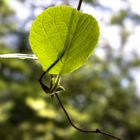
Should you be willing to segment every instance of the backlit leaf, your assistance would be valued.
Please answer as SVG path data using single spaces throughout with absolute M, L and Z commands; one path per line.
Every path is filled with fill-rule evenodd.
M 75 70 L 81 66 L 86 60 L 93 50 L 96 47 L 99 35 L 99 28 L 96 19 L 89 15 L 78 11 L 75 9 L 68 6 L 55 6 L 57 7 L 52 7 L 47 9 L 40 14 L 34 21 L 31 28 L 30 33 L 30 39 L 29 37 L 31 47 L 33 51 L 38 58 L 45 72 L 58 58 L 59 61 L 50 69 L 49 73 L 52 74 L 64 74 L 69 73 Z

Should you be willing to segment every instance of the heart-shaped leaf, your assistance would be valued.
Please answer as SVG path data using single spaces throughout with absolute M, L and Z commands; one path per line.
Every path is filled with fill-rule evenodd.
M 41 13 L 34 21 L 31 28 L 30 33 L 30 41 L 31 47 L 33 51 L 38 58 L 45 72 L 52 64 L 56 63 L 55 64 L 49 71 L 50 74 L 64 74 L 69 73 L 75 70 L 81 66 L 86 60 L 93 50 L 96 47 L 99 35 L 99 28 L 96 19 L 89 15 L 78 11 L 75 9 L 68 6 L 58 6 L 50 8 L 49 8 Z

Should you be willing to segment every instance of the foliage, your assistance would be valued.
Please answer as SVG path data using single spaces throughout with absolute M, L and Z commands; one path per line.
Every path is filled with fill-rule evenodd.
M 49 73 L 54 74 L 63 74 L 68 73 L 76 69 L 84 63 L 91 52 L 95 47 L 97 43 L 99 35 L 99 29 L 97 21 L 91 16 L 80 12 L 75 9 L 68 6 L 57 6 L 55 7 L 51 7 L 44 11 L 37 17 L 33 23 L 30 33 L 30 43 L 33 51 L 37 56 L 45 72 L 57 59 L 59 60 L 52 68 L 49 72 Z
M 8 7 L 5 1 L 6 0 L 1 0 L 0 3 L 0 20 L 1 18 L 0 22 L 0 26 L 1 24 L 0 29 L 0 35 L 4 35 L 6 33 L 10 31 L 8 30 L 13 30 L 15 28 L 13 24 L 10 24 L 11 21 L 8 19 L 8 17 L 13 15 L 14 14 L 12 10 Z
M 120 14 L 113 17 L 112 16 L 111 23 L 112 24 L 123 24 L 124 18 L 126 18 L 128 15 L 127 11 L 122 10 L 118 13 Z
M 63 84 L 67 91 L 59 94 L 73 121 L 83 128 L 89 129 L 100 128 L 104 130 L 128 140 L 140 140 L 140 109 L 139 111 L 140 103 L 140 99 L 136 93 L 136 89 L 134 79 L 130 73 L 130 69 L 138 69 L 140 64 L 139 58 L 136 57 L 133 61 L 129 62 L 123 58 L 122 54 L 116 55 L 115 51 L 108 48 L 104 48 L 105 56 L 103 59 L 92 55 L 88 60 L 86 64 L 78 70 L 69 75 L 62 77 Z M 39 77 L 42 72 L 41 68 L 37 61 L 10 59 L 8 60 L 4 59 L 0 61 L 0 131 L 0 139 L 3 140 L 65 140 L 75 140 L 79 139 L 84 140 L 86 139 L 91 140 L 108 140 L 108 137 L 104 137 L 94 134 L 83 134 L 76 131 L 69 124 L 66 119 L 66 118 L 55 99 L 53 101 L 44 93 L 39 85 L 38 80 Z M 21 37 L 20 42 L 15 50 L 12 47 L 11 49 L 5 44 L 0 43 L 0 53 L 20 52 L 24 51 L 29 52 L 27 41 L 25 41 L 28 32 L 22 32 L 19 30 L 16 35 Z M 2 31 L 4 35 L 6 31 Z

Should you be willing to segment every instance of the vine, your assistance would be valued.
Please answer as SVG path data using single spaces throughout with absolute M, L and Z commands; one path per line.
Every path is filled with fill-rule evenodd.
M 81 132 L 90 133 L 97 133 L 108 136 L 115 139 L 120 140 L 121 140 L 121 139 L 111 134 L 107 133 L 103 131 L 98 128 L 94 130 L 85 130 L 78 127 L 74 124 L 68 114 L 59 97 L 57 94 L 58 93 L 65 89 L 61 86 L 60 85 L 60 79 L 61 73 L 56 75 L 54 74 L 50 74 L 51 80 L 50 87 L 47 87 L 43 82 L 43 78 L 47 72 L 48 74 L 52 68 L 58 63 L 60 59 L 64 56 L 65 50 L 64 50 L 60 56 L 52 63 L 54 64 L 51 64 L 47 70 L 43 72 L 39 79 L 39 82 L 44 92 L 48 94 L 49 93 L 52 95 L 50 96 L 55 96 L 57 99 L 68 120 L 72 127 Z M 38 58 L 34 55 L 24 54 L 3 54 L 5 55 L 0 55 L 0 58 L 13 58 L 28 59 L 32 59 L 36 60 Z M 77 5 L 77 10 L 80 11 L 83 0 L 79 0 L 78 7 Z
M 60 78 L 60 74 L 56 76 L 58 77 L 54 76 L 56 75 L 51 75 L 51 85 L 52 85 L 49 89 L 45 84 L 44 84 L 42 80 L 46 73 L 48 73 L 59 60 L 63 57 L 64 53 L 62 53 L 60 57 L 56 59 L 54 63 L 44 72 L 43 73 L 40 77 L 39 80 L 41 86 L 45 93 L 46 91 L 47 95 L 49 93 L 51 93 L 51 96 L 56 96 L 57 99 L 59 103 L 67 118 L 72 127 L 81 132 L 90 133 L 97 133 L 111 137 L 118 140 L 122 140 L 121 139 L 111 134 L 105 133 L 107 132 L 102 131 L 99 129 L 98 128 L 94 130 L 85 130 L 78 127 L 73 123 L 68 114 L 59 97 L 57 94 L 57 92 L 59 92 L 64 89 L 60 87 L 58 87 L 58 85 Z M 79 0 L 78 7 L 77 5 L 77 10 L 80 11 L 83 0 Z M 52 78 L 55 78 L 55 81 L 54 86 L 53 85 L 53 81 Z M 53 89 L 52 87 L 52 86 L 53 86 Z

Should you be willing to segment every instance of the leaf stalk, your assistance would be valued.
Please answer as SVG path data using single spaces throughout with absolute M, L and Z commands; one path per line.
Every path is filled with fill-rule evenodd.
M 79 0 L 78 7 L 77 5 L 77 10 L 80 11 L 83 0 Z

